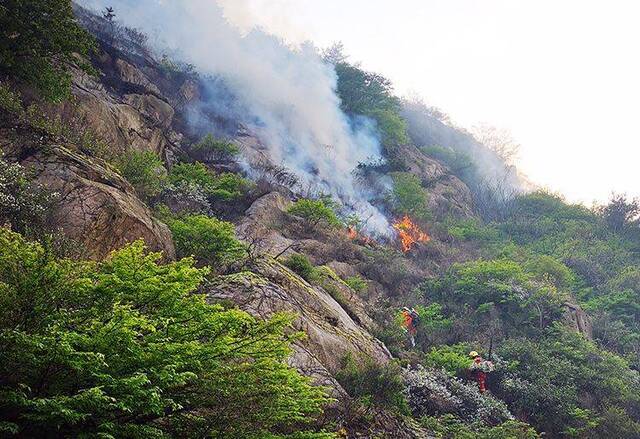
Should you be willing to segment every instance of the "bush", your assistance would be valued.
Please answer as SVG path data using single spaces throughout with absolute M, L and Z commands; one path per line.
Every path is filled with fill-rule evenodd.
M 193 151 L 204 155 L 205 156 L 220 160 L 224 159 L 228 159 L 235 156 L 240 153 L 238 146 L 226 140 L 216 139 L 212 134 L 208 134 L 204 137 L 192 147 Z
M 640 398 L 635 390 L 640 384 L 640 373 L 629 368 L 627 361 L 600 348 L 580 335 L 559 327 L 553 327 L 542 340 L 517 339 L 506 342 L 500 347 L 500 355 L 514 366 L 508 371 L 495 370 L 493 378 L 497 384 L 496 393 L 507 402 L 513 410 L 529 413 L 529 422 L 539 430 L 552 435 L 558 434 L 570 426 L 584 428 L 583 412 L 576 412 L 576 408 L 595 410 L 593 417 L 599 417 L 598 407 L 614 407 L 634 416 L 640 409 Z
M 72 261 L 55 258 L 38 244 L 27 242 L 15 233 L 0 228 L 0 414 L 0 431 L 26 437 L 249 437 L 279 437 L 278 432 L 298 430 L 317 415 L 328 400 L 323 388 L 311 385 L 309 380 L 287 365 L 291 343 L 301 336 L 290 327 L 294 316 L 278 313 L 266 321 L 257 320 L 243 311 L 210 304 L 197 289 L 208 270 L 193 268 L 192 260 L 186 259 L 166 265 L 158 265 L 159 253 L 146 253 L 142 242 L 137 242 L 113 253 L 107 260 L 97 263 Z
M 293 215 L 303 218 L 307 224 L 308 228 L 312 229 L 320 225 L 331 227 L 338 227 L 341 223 L 332 207 L 322 200 L 313 200 L 304 198 L 297 201 L 288 208 L 287 212 Z
M 487 426 L 481 423 L 466 423 L 451 414 L 435 417 L 425 417 L 420 420 L 421 425 L 434 434 L 437 439 L 536 439 L 541 437 L 532 427 L 525 423 L 513 420 L 506 421 L 496 426 Z
M 31 181 L 23 167 L 16 163 L 10 163 L 0 157 L 0 226 L 9 223 L 14 230 L 23 233 L 27 233 L 31 235 L 43 232 L 46 224 L 47 211 L 55 199 L 57 194 L 48 192 L 41 186 Z
M 203 215 L 187 215 L 168 221 L 168 225 L 172 233 L 176 248 L 179 257 L 194 256 L 201 264 L 209 264 L 220 271 L 230 264 L 239 260 L 245 253 L 245 246 L 235 238 L 234 224 Z
M 400 115 L 400 102 L 393 94 L 393 88 L 391 83 L 387 78 L 375 73 L 365 71 L 355 65 L 347 63 L 344 58 L 333 63 L 337 76 L 337 91 L 341 104 L 341 109 L 350 116 L 365 115 L 375 120 L 384 145 L 388 147 L 408 142 L 408 137 L 406 131 L 406 122 Z
M 487 393 L 480 393 L 475 383 L 466 383 L 459 379 L 452 377 L 441 371 L 435 370 L 430 370 L 419 365 L 416 369 L 406 369 L 403 375 L 406 383 L 405 394 L 414 416 L 426 416 L 441 415 L 449 413 L 455 415 L 468 422 L 479 422 L 488 425 L 493 425 L 514 419 L 505 404 Z
M 86 55 L 94 46 L 93 38 L 75 21 L 71 0 L 5 0 L 0 8 L 0 73 L 37 88 L 44 97 L 55 102 L 60 102 L 69 96 L 71 78 L 66 70 L 65 63 L 78 61 L 74 54 Z M 88 64 L 81 63 L 85 69 L 90 70 Z
M 157 196 L 163 189 L 167 180 L 167 172 L 161 159 L 153 151 L 138 151 L 132 150 L 116 163 L 116 167 L 120 172 L 134 187 L 140 197 L 147 199 Z
M 307 256 L 303 254 L 292 254 L 284 261 L 284 265 L 286 266 L 304 279 L 310 282 L 314 279 L 315 270 L 313 265 Z
M 251 188 L 251 183 L 239 175 L 232 173 L 222 173 L 218 175 L 214 175 L 205 165 L 199 162 L 193 163 L 181 163 L 177 164 L 173 167 L 169 176 L 169 180 L 173 185 L 186 184 L 199 186 L 204 194 L 214 199 L 228 201 L 239 198 Z
M 361 277 L 356 275 L 356 276 L 349 277 L 343 281 L 355 292 L 360 293 L 366 291 L 368 287 L 368 283 Z
M 395 410 L 403 414 L 408 414 L 408 406 L 403 392 L 404 388 L 402 376 L 402 369 L 395 360 L 383 365 L 368 357 L 363 357 L 356 360 L 352 355 L 346 355 L 342 361 L 342 369 L 335 375 L 336 379 L 352 398 L 356 398 L 359 402 L 368 407 L 383 407 Z
M 454 345 L 443 345 L 432 348 L 426 355 L 425 360 L 425 364 L 430 367 L 438 369 L 442 368 L 447 371 L 450 375 L 455 376 L 464 377 L 468 372 L 471 361 L 468 355 L 469 349 L 468 345 L 461 343 Z
M 400 214 L 407 214 L 418 219 L 425 220 L 431 217 L 427 208 L 427 194 L 418 177 L 412 174 L 403 172 L 396 172 L 391 174 L 394 184 L 391 196 L 391 200 L 394 210 Z

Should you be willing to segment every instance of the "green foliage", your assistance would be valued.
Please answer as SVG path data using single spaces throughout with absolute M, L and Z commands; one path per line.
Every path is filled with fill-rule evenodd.
M 336 214 L 332 206 L 322 199 L 314 200 L 304 198 L 296 201 L 288 208 L 287 212 L 293 215 L 303 218 L 310 229 L 313 229 L 318 226 L 321 225 L 328 227 L 337 227 L 341 225 L 341 223 Z
M 313 265 L 307 256 L 303 254 L 292 254 L 284 261 L 284 265 L 289 268 L 304 279 L 310 282 L 314 279 L 315 270 Z
M 538 279 L 517 262 L 507 259 L 489 260 L 479 260 L 461 264 L 455 264 L 443 278 L 425 283 L 423 290 L 426 298 L 446 304 L 445 311 L 450 316 L 459 315 L 459 319 L 465 318 L 475 333 L 484 333 L 494 335 L 496 323 L 504 327 L 504 331 L 534 335 L 562 316 L 562 306 L 566 299 L 566 294 L 555 286 L 548 277 Z M 474 314 L 470 317 L 466 312 L 466 307 L 470 307 Z
M 212 134 L 208 134 L 200 140 L 200 141 L 193 145 L 192 149 L 196 152 L 209 155 L 210 154 L 220 159 L 227 159 L 237 155 L 240 152 L 238 146 L 228 141 L 220 139 L 216 139 Z
M 186 215 L 186 216 L 170 219 L 167 223 L 172 233 L 177 252 L 180 257 L 192 256 L 201 263 L 210 265 L 219 271 L 228 265 L 239 260 L 246 252 L 245 246 L 236 239 L 233 224 L 205 215 Z
M 430 367 L 437 368 L 441 368 L 447 371 L 450 375 L 464 377 L 467 373 L 471 362 L 468 355 L 470 349 L 468 345 L 463 343 L 459 343 L 454 345 L 442 345 L 434 347 L 426 354 L 425 360 L 425 364 Z
M 496 242 L 503 245 L 500 241 L 500 233 L 494 226 L 482 224 L 478 219 L 470 219 L 450 220 L 446 222 L 448 234 L 454 239 L 462 241 L 473 240 L 478 241 L 486 245 Z
M 57 259 L 38 244 L 27 242 L 16 234 L 0 228 L 0 408 L 0 428 L 27 437 L 231 437 L 267 437 L 311 420 L 327 401 L 323 388 L 311 386 L 309 381 L 286 364 L 290 343 L 301 335 L 291 330 L 292 315 L 277 314 L 267 321 L 260 321 L 241 311 L 207 303 L 204 295 L 195 292 L 208 270 L 194 268 L 190 258 L 162 266 L 158 264 L 159 254 L 146 252 L 142 243 L 137 242 L 114 253 L 102 263 L 81 262 Z
M 0 7 L 0 73 L 7 75 L 19 81 L 36 87 L 45 98 L 55 102 L 60 102 L 69 96 L 71 78 L 66 69 L 65 63 L 78 61 L 74 54 L 87 55 L 94 46 L 94 42 L 90 35 L 76 23 L 70 0 L 5 0 Z M 87 69 L 86 64 L 80 63 Z
M 393 94 L 393 88 L 391 83 L 387 78 L 375 73 L 365 71 L 354 65 L 348 63 L 343 60 L 334 64 L 338 79 L 337 92 L 341 100 L 341 109 L 350 115 L 362 115 L 370 117 L 376 121 L 384 145 L 391 146 L 408 142 L 408 137 L 406 131 L 406 123 L 400 115 L 400 102 Z
M 541 437 L 532 427 L 525 423 L 513 420 L 507 421 L 495 426 L 488 426 L 481 423 L 468 424 L 457 418 L 453 415 L 448 414 L 438 417 L 423 417 L 420 421 L 423 426 L 434 434 L 436 438 L 441 439 L 536 439 Z
M 213 198 L 225 201 L 229 201 L 240 198 L 248 192 L 253 186 L 253 185 L 250 181 L 235 173 L 220 173 L 222 174 L 216 175 L 212 185 L 208 191 L 209 195 Z
M 48 192 L 42 187 L 31 180 L 22 166 L 16 163 L 9 163 L 0 156 L 0 224 L 10 224 L 13 230 L 32 236 L 41 234 L 46 227 L 47 210 L 56 198 L 56 194 Z
M 151 151 L 140 151 L 132 150 L 119 160 L 116 165 L 121 174 L 133 185 L 138 195 L 145 199 L 148 199 L 159 195 L 166 183 L 167 179 L 167 172 L 162 161 L 157 154 Z
M 366 291 L 368 287 L 368 283 L 360 276 L 356 275 L 356 276 L 349 277 L 343 281 L 355 292 L 360 293 Z
M 342 369 L 334 376 L 351 397 L 357 398 L 365 407 L 379 406 L 395 410 L 403 414 L 408 414 L 409 408 L 404 393 L 404 385 L 401 373 L 402 369 L 396 360 L 383 365 L 368 357 L 355 358 L 351 355 L 346 355 L 342 361 Z
M 407 214 L 419 219 L 425 220 L 430 218 L 430 214 L 427 208 L 427 203 L 428 195 L 423 187 L 419 178 L 413 174 L 402 172 L 395 172 L 391 174 L 393 180 L 392 201 L 394 210 L 401 214 Z
M 630 368 L 625 360 L 599 348 L 576 333 L 557 327 L 552 330 L 541 340 L 514 339 L 504 343 L 498 351 L 501 356 L 513 365 L 510 372 L 495 371 L 495 378 L 499 383 L 497 392 L 515 412 L 525 411 L 530 414 L 530 422 L 541 431 L 556 434 L 570 427 L 576 431 L 587 428 L 592 430 L 598 426 L 593 419 L 598 416 L 599 408 L 614 407 L 618 410 L 627 410 L 634 415 L 640 407 L 640 399 L 636 390 L 640 382 L 640 375 Z M 597 410 L 592 415 L 584 410 Z
M 222 173 L 218 175 L 214 175 L 205 165 L 199 162 L 193 163 L 177 163 L 171 170 L 169 177 L 169 182 L 175 185 L 182 183 L 196 185 L 201 188 L 205 195 L 212 198 L 227 201 L 233 200 L 239 198 L 247 192 L 251 187 L 251 183 L 238 174 L 230 173 Z

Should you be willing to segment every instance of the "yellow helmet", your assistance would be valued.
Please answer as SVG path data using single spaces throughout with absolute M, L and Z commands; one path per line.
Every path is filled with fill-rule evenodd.
M 471 351 L 469 354 L 470 357 L 474 357 L 474 358 L 480 355 L 479 354 L 477 351 Z

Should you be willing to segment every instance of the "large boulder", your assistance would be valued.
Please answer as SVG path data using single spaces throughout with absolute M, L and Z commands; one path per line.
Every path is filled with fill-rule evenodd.
M 341 361 L 347 354 L 368 356 L 382 363 L 392 358 L 384 344 L 373 337 L 349 315 L 337 301 L 323 289 L 310 284 L 270 257 L 263 257 L 256 262 L 251 272 L 242 272 L 216 278 L 208 288 L 208 297 L 212 300 L 231 300 L 242 309 L 256 316 L 266 318 L 275 313 L 284 311 L 294 313 L 297 317 L 294 324 L 295 328 L 306 333 L 306 338 L 296 343 L 290 362 L 304 373 L 313 377 L 318 382 L 330 386 L 340 392 L 340 387 L 332 376 L 341 368 Z
M 65 145 L 61 139 L 53 138 L 35 128 L 11 121 L 3 117 L 0 121 L 0 147 L 8 159 L 17 161 L 30 170 L 37 182 L 58 195 L 52 214 L 53 227 L 62 230 L 67 237 L 83 244 L 88 258 L 100 259 L 129 242 L 142 238 L 151 250 L 162 251 L 166 259 L 176 258 L 170 231 L 167 226 L 154 218 L 148 208 L 136 195 L 132 186 L 105 164 L 101 164 L 73 151 L 75 145 Z

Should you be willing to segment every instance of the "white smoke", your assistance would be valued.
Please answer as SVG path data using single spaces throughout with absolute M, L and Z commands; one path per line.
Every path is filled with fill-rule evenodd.
M 128 26 L 140 29 L 147 33 L 157 50 L 194 65 L 199 72 L 219 76 L 239 102 L 234 104 L 234 117 L 239 117 L 268 147 L 271 160 L 292 170 L 306 183 L 332 195 L 354 208 L 361 217 L 369 219 L 367 226 L 371 231 L 388 234 L 389 226 L 385 217 L 367 201 L 368 196 L 356 183 L 352 172 L 358 163 L 378 159 L 381 155 L 379 141 L 372 123 L 353 123 L 341 112 L 339 99 L 336 94 L 336 76 L 332 66 L 322 61 L 315 48 L 307 43 L 293 49 L 274 36 L 256 29 L 244 34 L 226 20 L 220 6 L 212 0 L 109 0 L 108 5 L 113 6 L 119 20 Z M 103 9 L 108 3 L 96 0 L 86 0 L 79 3 L 95 10 Z M 237 108 L 243 108 L 243 114 L 239 115 Z M 217 104 L 215 108 L 222 109 L 225 105 Z

